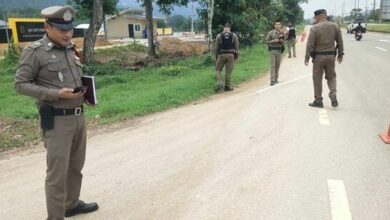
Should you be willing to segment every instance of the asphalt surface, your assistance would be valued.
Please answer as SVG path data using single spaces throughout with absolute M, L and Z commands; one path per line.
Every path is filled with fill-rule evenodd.
M 298 43 L 298 58 L 283 60 L 279 85 L 271 88 L 268 84 L 268 76 L 229 94 L 219 95 L 206 102 L 187 106 L 147 117 L 132 126 L 95 136 L 89 139 L 82 192 L 82 200 L 99 202 L 100 211 L 69 219 L 127 219 L 131 220 L 166 219 L 197 219 L 331 220 L 390 220 L 390 145 L 386 145 L 378 138 L 378 134 L 386 131 L 390 122 L 390 35 L 366 33 L 361 42 L 354 41 L 353 35 L 344 35 L 346 51 L 345 62 L 337 66 L 339 107 L 335 109 L 330 106 L 330 101 L 327 97 L 328 90 L 324 81 L 325 109 L 318 109 L 307 107 L 313 99 L 311 68 L 303 65 L 305 43 Z M 41 149 L 30 153 L 16 153 L 3 156 L 0 162 L 0 219 L 45 219 L 44 185 L 45 169 L 45 151 Z

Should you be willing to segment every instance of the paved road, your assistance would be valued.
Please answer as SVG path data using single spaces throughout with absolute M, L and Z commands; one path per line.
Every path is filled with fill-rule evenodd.
M 148 117 L 135 125 L 112 132 L 92 137 L 89 142 L 82 197 L 86 201 L 97 201 L 102 208 L 93 214 L 76 217 L 71 219 L 143 220 L 156 219 L 220 219 L 303 220 L 390 220 L 390 146 L 383 144 L 377 135 L 387 129 L 390 117 L 390 50 L 389 35 L 367 33 L 361 42 L 351 41 L 352 35 L 344 35 L 346 46 L 345 64 L 337 65 L 340 107 L 336 109 L 331 108 L 329 99 L 324 100 L 326 106 L 323 110 L 308 108 L 308 103 L 312 101 L 313 91 L 310 73 L 312 68 L 303 66 L 304 43 L 298 43 L 298 58 L 284 60 L 280 86 L 268 88 L 268 79 L 259 80 L 228 95 L 218 96 L 207 102 L 184 107 Z M 0 161 L 0 219 L 45 219 L 45 209 L 43 183 L 45 168 L 45 151 L 39 150 L 33 153 L 20 153 L 5 156 Z

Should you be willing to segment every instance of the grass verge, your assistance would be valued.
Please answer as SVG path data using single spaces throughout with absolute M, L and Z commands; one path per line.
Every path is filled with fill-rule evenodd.
M 213 58 L 208 55 L 174 60 L 159 67 L 146 67 L 136 72 L 119 67 L 114 63 L 108 63 L 90 67 L 95 73 L 99 103 L 95 108 L 87 107 L 86 114 L 89 124 L 100 125 L 116 122 L 180 106 L 199 99 L 205 98 L 214 94 L 215 80 Z M 0 60 L 0 151 L 26 146 L 39 140 L 40 134 L 37 111 L 33 99 L 15 94 L 13 77 L 16 71 L 16 64 Z M 268 52 L 265 46 L 256 45 L 250 48 L 246 48 L 241 51 L 240 61 L 235 67 L 233 74 L 233 84 L 235 85 L 258 76 L 268 70 L 269 64 Z
M 367 29 L 368 31 L 377 32 L 390 33 L 390 23 L 387 23 L 383 24 L 369 24 L 367 25 Z

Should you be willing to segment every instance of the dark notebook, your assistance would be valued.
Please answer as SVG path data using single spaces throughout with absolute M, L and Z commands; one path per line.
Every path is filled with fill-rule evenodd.
M 97 101 L 96 93 L 95 78 L 92 76 L 83 76 L 82 79 L 83 85 L 88 87 L 88 88 L 84 96 L 85 96 L 85 98 L 90 104 L 94 105 L 98 104 L 98 99 Z

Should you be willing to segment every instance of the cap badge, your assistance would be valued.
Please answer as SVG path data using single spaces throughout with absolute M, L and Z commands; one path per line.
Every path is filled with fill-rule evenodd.
M 58 72 L 58 77 L 61 82 L 65 81 L 64 80 L 64 77 L 62 73 L 60 72 Z
M 68 10 L 64 13 L 63 18 L 65 21 L 71 21 L 72 19 L 72 14 L 70 10 Z

